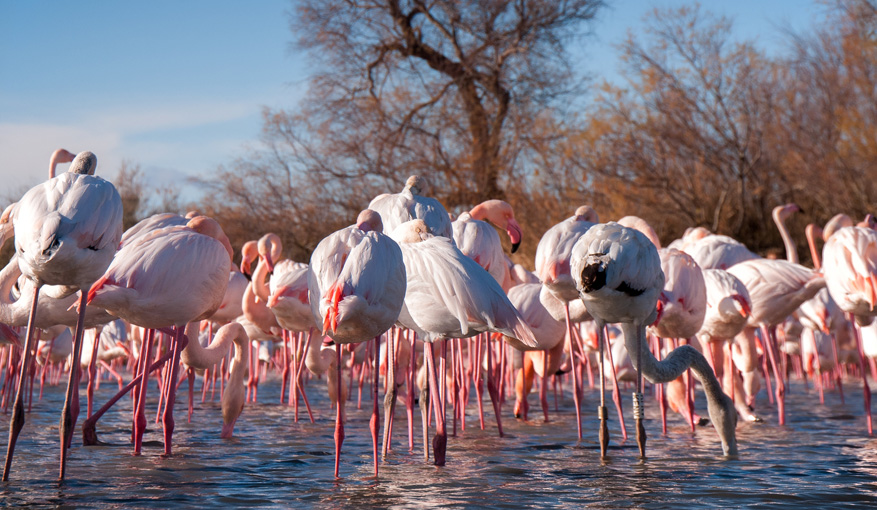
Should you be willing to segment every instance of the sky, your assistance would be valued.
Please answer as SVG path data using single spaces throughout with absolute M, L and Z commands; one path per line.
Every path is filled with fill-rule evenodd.
M 19 193 L 46 178 L 49 156 L 59 146 L 74 152 L 91 149 L 98 157 L 98 174 L 112 180 L 123 163 L 139 166 L 153 187 L 178 182 L 184 198 L 197 199 L 198 189 L 184 182 L 184 176 L 211 177 L 218 167 L 258 146 L 263 108 L 294 108 L 306 90 L 310 60 L 292 47 L 296 37 L 288 27 L 293 6 L 290 0 L 152 0 L 145 2 L 98 0 L 44 0 L 24 1 L 0 0 L 0 183 L 0 197 Z M 704 8 L 734 20 L 734 32 L 742 39 L 753 39 L 761 49 L 778 55 L 788 46 L 782 30 L 805 31 L 825 13 L 818 0 L 724 0 L 702 2 Z M 617 79 L 617 44 L 643 27 L 643 17 L 653 9 L 689 5 L 690 0 L 606 0 L 608 5 L 591 26 L 593 34 L 584 40 L 580 65 L 595 78 Z

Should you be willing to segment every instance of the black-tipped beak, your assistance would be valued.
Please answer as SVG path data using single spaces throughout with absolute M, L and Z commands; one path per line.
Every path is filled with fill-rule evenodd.
M 513 253 L 515 253 L 519 247 L 521 243 L 519 242 L 517 243 L 512 244 L 511 251 Z

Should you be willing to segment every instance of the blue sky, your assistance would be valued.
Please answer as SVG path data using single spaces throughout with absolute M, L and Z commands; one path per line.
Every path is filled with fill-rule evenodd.
M 60 1 L 0 1 L 0 8 L 0 151 L 4 156 L 0 165 L 1 195 L 36 184 L 45 178 L 49 156 L 59 146 L 73 151 L 92 150 L 99 157 L 98 173 L 112 179 L 123 161 L 139 165 L 154 184 L 179 181 L 186 175 L 210 176 L 218 166 L 258 146 L 262 107 L 293 107 L 306 89 L 308 60 L 290 47 L 295 38 L 289 28 L 290 0 L 262 0 L 251 2 L 224 0 L 153 0 L 142 2 L 98 0 Z M 735 0 L 703 2 L 704 8 L 731 17 L 740 38 L 754 39 L 763 50 L 780 53 L 786 45 L 781 29 L 807 30 L 825 11 L 815 0 Z M 644 15 L 655 7 L 670 7 L 692 3 L 685 0 L 607 0 L 608 8 L 602 11 L 582 52 L 588 57 L 581 64 L 597 78 L 613 78 L 618 55 L 613 46 L 623 40 L 628 30 L 638 31 Z M 184 188 L 186 197 L 196 191 Z

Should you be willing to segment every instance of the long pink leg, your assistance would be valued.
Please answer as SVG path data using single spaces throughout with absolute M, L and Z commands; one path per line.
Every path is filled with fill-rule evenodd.
M 283 404 L 286 393 L 287 383 L 289 382 L 290 370 L 290 364 L 289 345 L 290 335 L 288 331 L 284 329 L 281 333 L 281 338 L 283 346 L 282 353 L 281 353 L 283 369 L 282 370 L 282 379 L 280 393 L 280 404 Z
M 841 404 L 845 404 L 842 380 L 842 372 L 841 365 L 838 358 L 838 347 L 837 338 L 835 334 L 830 335 L 831 341 L 832 351 L 834 363 L 834 367 L 832 371 L 832 375 L 836 382 L 836 385 L 838 389 L 841 401 Z
M 372 388 L 373 404 L 372 414 L 369 425 L 373 441 L 373 450 L 375 477 L 378 478 L 379 460 L 378 431 L 379 411 L 378 407 L 380 348 L 380 335 L 374 338 L 374 347 L 373 351 L 374 367 L 374 376 Z M 393 368 L 388 366 L 388 372 Z M 390 349 L 388 345 L 388 355 Z
M 92 349 L 91 357 L 88 368 L 87 400 L 87 413 L 86 417 L 90 417 L 93 410 L 93 398 L 95 387 L 97 373 L 97 358 L 100 339 L 98 331 L 94 331 L 95 339 Z
M 315 421 L 313 413 L 307 397 L 302 379 L 305 359 L 305 355 L 309 346 L 313 332 L 313 328 L 309 333 L 306 339 L 302 336 L 301 343 L 302 346 L 301 351 L 300 360 L 296 369 L 295 380 L 297 391 L 301 396 L 304 401 L 309 418 L 311 423 L 315 423 Z
M 410 341 L 410 361 L 406 376 L 407 393 L 406 398 L 406 412 L 408 420 L 409 452 L 413 453 L 414 449 L 414 378 L 416 370 L 416 358 L 414 333 L 409 330 L 407 334 L 411 339 L 406 338 L 406 341 Z
M 140 455 L 142 446 L 142 440 L 146 425 L 145 409 L 146 403 L 146 392 L 148 387 L 150 370 L 149 369 L 151 361 L 151 349 L 155 334 L 155 330 L 149 329 L 143 341 L 142 349 L 143 369 L 137 402 L 137 409 L 135 417 L 134 428 L 135 437 L 134 440 L 134 455 Z
M 70 446 L 73 432 L 79 412 L 79 398 L 80 364 L 82 348 L 82 337 L 84 329 L 84 323 L 86 306 L 87 292 L 82 291 L 79 304 L 79 314 L 73 342 L 72 364 L 60 426 L 61 451 L 59 480 L 64 480 L 66 468 L 67 452 Z
M 496 386 L 496 380 L 497 378 L 492 365 L 493 350 L 490 344 L 490 337 L 489 333 L 486 337 L 487 361 L 487 387 L 491 400 L 493 406 L 497 424 L 499 436 L 503 438 L 503 434 L 501 418 L 501 411 L 498 390 Z
M 580 402 L 580 385 L 578 377 L 578 368 L 576 362 L 576 357 L 575 338 L 569 312 L 569 303 L 564 302 L 564 306 L 565 316 L 569 342 L 569 353 L 572 370 L 571 371 L 573 383 L 573 395 L 576 414 L 576 420 L 578 439 L 582 439 L 581 405 Z
M 473 361 L 474 365 L 473 369 L 474 373 L 475 390 L 478 406 L 480 425 L 481 431 L 485 428 L 484 422 L 483 403 L 483 389 L 482 366 L 481 361 L 483 356 L 482 355 L 482 334 L 480 334 L 475 337 L 475 356 Z
M 445 427 L 443 407 L 441 402 L 440 389 L 437 371 L 438 368 L 435 363 L 434 348 L 432 343 L 426 343 L 425 348 L 430 390 L 429 392 L 433 403 L 433 409 L 436 421 L 436 433 L 433 439 L 434 465 L 441 466 L 445 465 L 447 440 L 447 435 Z
M 341 386 L 343 383 L 342 374 L 341 345 L 336 345 L 335 352 L 336 350 L 337 387 L 336 420 L 336 425 L 334 434 L 335 444 L 335 469 L 334 473 L 336 478 L 339 478 L 340 458 L 341 448 L 344 438 L 343 413 L 342 409 L 344 405 L 342 401 L 342 393 Z
M 628 439 L 624 418 L 620 394 L 620 390 L 617 378 L 617 374 L 612 353 L 611 345 L 608 345 L 609 339 L 604 330 L 604 338 L 607 343 L 606 348 L 606 352 L 611 370 L 613 386 L 613 400 L 616 406 L 623 437 L 625 441 Z
M 860 359 L 860 364 L 861 374 L 863 381 L 863 389 L 864 407 L 866 415 L 867 428 L 869 436 L 873 434 L 873 428 L 871 408 L 871 394 L 867 379 L 867 372 L 865 364 L 865 357 L 861 337 L 861 332 L 859 326 L 855 323 L 855 319 L 851 314 L 850 318 L 852 325 L 853 333 L 856 343 Z
M 780 372 L 775 356 L 774 345 L 775 345 L 772 328 L 763 325 L 763 330 L 766 338 L 765 343 L 765 348 L 768 354 L 770 363 L 775 377 L 776 387 L 776 397 L 778 409 L 779 422 L 780 426 L 785 424 L 785 419 L 784 396 L 785 392 L 783 376 Z
M 187 338 L 184 334 L 184 327 L 177 327 L 175 338 L 173 344 L 173 356 L 171 361 L 168 393 L 166 397 L 166 403 L 163 417 L 164 439 L 165 442 L 164 447 L 165 455 L 171 455 L 172 451 L 172 436 L 174 429 L 173 409 L 175 401 L 176 385 L 180 361 L 180 355 L 187 342 Z
M 387 387 L 385 391 L 384 408 L 385 413 L 384 418 L 384 431 L 382 445 L 382 458 L 386 459 L 387 453 L 389 448 L 391 431 L 391 419 L 395 407 L 396 395 L 395 366 L 395 357 L 396 359 L 395 345 L 398 340 L 398 329 L 393 333 L 389 333 L 387 341 L 387 362 L 386 360 L 387 371 L 386 375 Z
M 25 388 L 26 374 L 30 354 L 33 350 L 33 346 L 35 326 L 35 318 L 37 307 L 39 291 L 39 287 L 37 287 L 34 292 L 29 318 L 27 333 L 22 355 L 21 368 L 10 427 L 9 439 L 2 480 L 7 482 L 10 472 L 17 438 L 25 422 L 24 415 L 24 404 L 23 400 Z M 6 366 L 7 376 L 14 371 L 11 362 Z M 12 355 L 12 350 L 10 350 L 10 360 Z
M 666 387 L 664 383 L 656 384 L 656 395 L 658 400 L 662 423 L 662 434 L 666 436 L 667 434 L 667 408 Z M 661 345 L 662 339 L 656 336 L 653 336 L 654 340 L 654 344 L 655 356 L 658 361 L 662 360 Z

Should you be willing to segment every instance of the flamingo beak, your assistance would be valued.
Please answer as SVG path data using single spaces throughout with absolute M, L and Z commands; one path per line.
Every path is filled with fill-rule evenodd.
M 522 235 L 522 231 L 520 226 L 514 218 L 509 218 L 506 229 L 512 244 L 511 252 L 514 253 L 516 252 L 521 243 Z
M 650 326 L 656 326 L 660 321 L 662 317 L 663 313 L 664 303 L 663 299 L 663 295 L 659 299 L 656 304 L 656 310 L 657 312 L 655 321 Z
M 740 304 L 741 308 L 741 314 L 744 318 L 748 318 L 751 313 L 751 309 L 750 305 L 746 299 L 742 296 L 738 294 L 735 294 L 730 297 Z
M 264 258 L 270 274 L 273 274 L 274 270 L 274 262 L 272 258 L 270 253 L 269 253 L 264 256 Z

